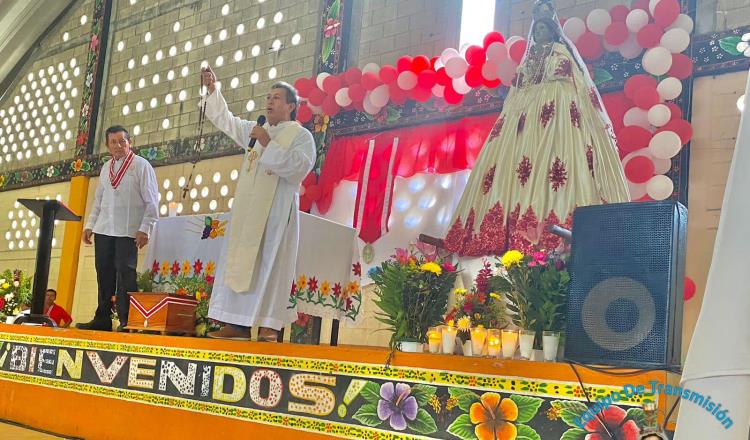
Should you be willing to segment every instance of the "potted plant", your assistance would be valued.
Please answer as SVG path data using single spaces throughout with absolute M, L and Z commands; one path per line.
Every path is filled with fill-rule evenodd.
M 564 330 L 567 304 L 567 294 L 570 278 L 565 266 L 565 259 L 559 254 L 540 251 L 525 255 L 517 250 L 510 250 L 504 254 L 498 265 L 499 271 L 490 281 L 491 287 L 506 295 L 508 302 L 507 308 L 515 325 L 522 329 L 521 338 L 522 357 L 529 357 L 530 334 L 534 334 L 533 347 L 538 348 L 547 341 L 549 354 L 555 344 L 559 344 L 560 333 Z M 550 332 L 545 339 L 544 332 Z
M 422 344 L 426 342 L 428 328 L 439 324 L 447 308 L 448 296 L 458 273 L 454 265 L 436 256 L 426 257 L 421 254 L 417 255 L 411 250 L 397 249 L 395 255 L 369 271 L 369 275 L 376 286 L 374 303 L 381 310 L 376 315 L 376 319 L 387 326 L 392 333 L 390 341 L 391 357 L 396 349 L 404 351 L 421 351 Z
M 32 278 L 27 276 L 20 270 L 12 270 L 7 269 L 0 276 L 0 322 L 4 322 L 20 313 L 23 307 L 29 305 L 31 301 L 32 289 Z

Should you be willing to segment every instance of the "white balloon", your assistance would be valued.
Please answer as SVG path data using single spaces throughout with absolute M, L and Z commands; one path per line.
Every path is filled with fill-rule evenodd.
M 371 93 L 373 92 L 368 92 L 365 97 L 363 101 L 363 107 L 364 109 L 368 114 L 375 115 L 380 111 L 381 107 L 379 107 L 375 105 L 371 102 Z
M 661 46 L 657 46 L 646 51 L 643 57 L 642 63 L 645 71 L 653 75 L 658 76 L 666 74 L 669 70 L 672 64 L 672 55 L 669 50 Z
M 459 52 L 455 49 L 453 48 L 446 48 L 441 54 L 440 58 L 444 64 L 451 58 L 459 56 Z
M 642 156 L 650 158 L 652 158 L 652 157 L 648 151 L 648 148 L 643 148 L 629 153 L 624 156 L 621 162 L 622 162 L 623 167 L 632 159 L 636 157 Z
M 379 73 L 380 68 L 377 63 L 372 62 L 367 64 L 362 68 L 362 73 L 372 72 L 377 74 L 378 73 Z
M 466 61 L 460 56 L 450 58 L 445 64 L 446 74 L 450 77 L 455 79 L 463 76 L 466 72 L 468 65 Z
M 639 56 L 642 52 L 643 48 L 638 44 L 636 34 L 630 33 L 626 41 L 619 46 L 619 51 L 622 56 L 627 59 L 633 59 Z
M 624 126 L 631 126 L 633 125 L 642 127 L 647 129 L 651 129 L 649 121 L 648 123 L 647 111 L 636 107 L 632 107 L 624 114 L 623 118 L 623 122 Z
M 348 87 L 343 87 L 336 92 L 335 97 L 335 101 L 339 106 L 344 107 L 351 105 L 352 101 L 348 93 Z
M 646 184 L 648 196 L 655 200 L 664 200 L 668 198 L 672 195 L 674 189 L 674 185 L 671 179 L 663 175 L 656 175 L 649 180 Z
M 389 99 L 389 86 L 386 84 L 382 84 L 374 89 L 371 93 L 370 98 L 371 103 L 378 107 L 384 107 L 388 103 Z
M 662 159 L 669 159 L 678 154 L 682 146 L 680 138 L 677 134 L 671 131 L 664 131 L 654 135 L 650 141 L 648 149 L 650 154 L 654 157 Z
M 494 80 L 498 79 L 498 73 L 499 67 L 498 63 L 493 61 L 489 60 L 485 62 L 482 68 L 482 75 L 485 79 L 490 80 Z
M 675 28 L 665 32 L 662 36 L 659 44 L 673 53 L 680 53 L 687 49 L 690 43 L 690 36 L 683 28 Z
M 316 79 L 316 83 L 319 89 L 323 90 L 323 82 L 330 74 L 326 72 L 322 72 L 317 75 Z
M 572 17 L 567 20 L 563 26 L 563 31 L 566 36 L 572 41 L 576 41 L 585 33 L 586 29 L 586 23 L 580 18 L 576 17 Z M 510 46 L 510 40 L 506 41 L 506 45 Z
M 322 106 L 315 106 L 308 102 L 308 106 L 314 114 L 322 114 Z
M 522 39 L 523 38 L 517 35 L 514 35 L 507 39 L 505 43 L 506 47 L 510 48 L 515 42 Z
M 640 184 L 631 182 L 632 181 L 627 181 L 627 184 L 631 200 L 637 200 L 641 198 L 647 194 L 647 186 L 645 182 Z
M 432 92 L 434 96 L 438 97 L 442 97 L 444 96 L 445 86 L 438 84 L 437 84 L 432 88 Z
M 517 70 L 517 66 L 511 59 L 507 59 L 501 63 L 498 70 L 498 75 L 504 85 L 510 85 L 514 78 Z
M 456 92 L 463 95 L 470 92 L 471 90 L 471 86 L 469 86 L 466 82 L 464 77 L 460 77 L 460 78 L 453 79 L 452 84 L 453 82 L 453 87 Z
M 499 63 L 508 58 L 508 51 L 505 43 L 495 42 L 488 46 L 486 53 L 489 60 L 499 64 Z
M 649 22 L 649 14 L 645 11 L 641 9 L 634 9 L 627 14 L 626 21 L 626 25 L 631 33 L 636 33 L 642 28 Z
M 651 14 L 653 16 L 656 4 L 658 4 L 660 0 L 649 0 L 649 4 L 648 7 Z
M 650 124 L 656 127 L 660 127 L 668 123 L 671 118 L 671 113 L 670 108 L 663 104 L 657 104 L 648 109 L 648 120 Z
M 606 29 L 612 22 L 609 12 L 604 9 L 593 9 L 589 14 L 587 18 L 586 22 L 588 29 L 595 34 L 600 35 L 604 35 Z
M 668 77 L 659 82 L 657 87 L 657 91 L 661 99 L 665 101 L 676 99 L 678 97 L 679 97 L 682 91 L 682 82 L 678 79 L 674 77 Z
M 693 31 L 694 27 L 694 23 L 691 17 L 685 14 L 680 14 L 677 18 L 666 30 L 670 30 L 676 28 L 680 28 L 684 30 L 689 34 Z
M 664 159 L 658 158 L 651 156 L 655 169 L 655 174 L 664 174 L 670 171 L 672 167 L 672 163 L 670 159 Z
M 417 82 L 417 76 L 414 72 L 406 70 L 400 73 L 397 78 L 397 85 L 403 90 L 407 90 L 407 91 L 412 89 L 416 86 Z

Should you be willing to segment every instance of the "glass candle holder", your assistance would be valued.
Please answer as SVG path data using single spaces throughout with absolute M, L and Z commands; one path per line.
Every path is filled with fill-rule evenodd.
M 482 354 L 486 338 L 487 332 L 485 328 L 481 326 L 479 326 L 471 329 L 472 352 L 473 356 L 482 356 Z
M 560 336 L 560 332 L 552 331 L 543 331 L 543 347 L 544 357 L 545 361 L 554 362 L 557 360 L 557 355 L 559 346 Z
M 520 352 L 521 358 L 527 360 L 531 359 L 536 332 L 533 330 L 520 330 L 519 344 L 520 348 Z
M 498 357 L 501 349 L 501 333 L 499 329 L 489 329 L 487 336 L 487 348 L 488 356 L 493 358 Z
M 449 326 L 445 326 L 442 330 L 441 337 L 442 335 L 442 352 L 445 354 L 453 354 L 455 349 L 455 342 L 457 334 L 457 328 Z
M 511 330 L 503 329 L 502 332 L 502 346 L 503 358 L 509 359 L 513 357 L 515 353 L 517 345 L 518 339 L 519 334 L 517 330 Z
M 441 349 L 441 330 L 437 327 L 430 327 L 427 333 L 427 337 L 429 349 L 429 353 L 434 353 L 432 354 L 440 353 Z
M 168 215 L 169 217 L 173 217 L 176 216 L 177 212 L 178 206 L 177 202 L 169 202 L 168 207 Z

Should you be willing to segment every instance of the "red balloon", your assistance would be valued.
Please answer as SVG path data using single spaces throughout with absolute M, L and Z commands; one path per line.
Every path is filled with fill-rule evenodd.
M 640 88 L 645 87 L 650 87 L 655 89 L 657 86 L 657 82 L 655 78 L 649 75 L 643 74 L 637 74 L 627 79 L 624 85 L 624 92 L 625 96 L 632 100 L 635 98 L 636 93 Z
M 465 80 L 468 85 L 473 88 L 478 87 L 483 83 L 482 69 L 481 65 L 470 65 L 465 75 Z
M 660 98 L 656 88 L 648 86 L 644 86 L 639 88 L 636 92 L 633 100 L 637 107 L 645 110 L 649 110 L 653 106 L 660 102 Z
M 405 103 L 408 97 L 408 93 L 403 90 L 394 82 L 394 83 L 389 84 L 389 91 L 390 101 L 396 105 L 401 105 Z
M 426 69 L 429 69 L 431 66 L 429 58 L 423 55 L 420 55 L 413 58 L 410 69 L 415 73 L 418 73 Z
M 676 20 L 680 13 L 680 6 L 677 0 L 660 0 L 654 8 L 654 21 L 663 28 L 670 26 Z
M 651 159 L 644 156 L 637 156 L 630 159 L 624 167 L 625 176 L 633 183 L 646 183 L 654 174 L 655 168 Z
M 466 61 L 470 64 L 468 65 L 477 66 L 482 65 L 486 59 L 486 52 L 481 46 L 471 45 L 466 51 Z
M 318 185 L 311 185 L 307 187 L 305 192 L 305 196 L 312 201 L 316 201 L 319 199 L 320 195 L 320 189 Z
M 696 284 L 691 278 L 686 276 L 684 279 L 684 300 L 687 301 L 693 298 L 696 292 L 697 288 Z
M 692 60 L 687 56 L 683 54 L 672 54 L 672 65 L 668 73 L 669 76 L 673 76 L 681 80 L 688 78 L 692 74 L 693 64 Z
M 639 199 L 635 200 L 637 202 L 646 202 L 653 201 L 653 199 L 647 194 L 645 195 Z
M 625 152 L 632 152 L 647 147 L 652 136 L 651 132 L 644 128 L 639 126 L 626 126 L 617 131 L 616 134 L 618 147 Z
M 306 123 L 311 120 L 312 116 L 313 116 L 312 111 L 308 105 L 304 103 L 299 106 L 299 108 L 297 112 L 297 120 L 302 123 Z
M 310 92 L 309 101 L 312 105 L 317 106 L 321 106 L 325 98 L 325 93 L 321 90 L 317 88 L 315 88 Z
M 437 56 L 430 58 L 430 64 L 431 68 L 434 72 L 435 69 L 436 71 L 435 66 L 437 62 L 437 61 L 441 58 Z
M 617 130 L 623 126 L 623 118 L 626 111 L 633 107 L 632 102 L 626 98 L 624 92 L 615 92 L 603 95 L 602 98 L 603 104 L 613 124 L 613 127 Z
M 332 96 L 328 96 L 324 101 L 322 105 L 322 109 L 325 114 L 332 116 L 336 115 L 340 109 L 340 106 L 335 102 L 335 98 Z
M 604 52 L 601 39 L 599 36 L 590 31 L 586 31 L 578 40 L 576 44 L 580 54 L 585 60 L 595 60 L 601 57 Z
M 364 110 L 363 102 L 362 100 L 358 100 L 356 101 L 352 101 L 352 107 L 356 110 L 360 112 L 363 112 Z
M 436 72 L 436 83 L 445 86 L 452 84 L 452 80 L 453 79 L 448 76 L 444 67 L 440 67 Z
M 632 9 L 642 9 L 646 11 L 650 16 L 649 5 L 649 0 L 636 0 L 632 5 Z
M 648 49 L 659 46 L 661 38 L 664 33 L 663 28 L 658 25 L 653 23 L 649 23 L 639 30 L 636 36 L 636 40 L 641 47 Z
M 383 83 L 381 81 L 377 73 L 371 72 L 367 72 L 362 75 L 361 85 L 368 91 L 371 91 Z
M 487 88 L 491 88 L 490 89 L 499 87 L 502 83 L 500 79 L 488 80 L 486 78 L 482 81 Z
M 514 43 L 508 48 L 510 57 L 515 63 L 519 64 L 522 58 L 525 53 L 527 45 L 527 42 L 523 40 Z
M 668 131 L 672 131 L 676 133 L 680 138 L 683 145 L 687 144 L 691 140 L 693 136 L 693 129 L 691 123 L 683 119 L 675 119 L 670 121 L 659 129 L 657 132 Z
M 427 69 L 422 71 L 418 74 L 418 78 L 417 80 L 418 84 L 418 88 L 422 88 L 424 89 L 431 90 L 436 83 L 437 77 L 437 73 L 432 70 Z
M 358 67 L 354 66 L 347 69 L 344 74 L 344 78 L 346 82 L 346 84 L 350 86 L 354 84 L 359 84 L 361 80 L 362 72 Z
M 457 92 L 456 92 L 452 85 L 447 85 L 444 91 L 444 99 L 448 104 L 455 105 L 461 103 L 464 97 L 465 96 Z
M 627 6 L 623 5 L 618 5 L 611 8 L 609 12 L 613 22 L 625 22 L 628 14 L 630 10 Z
M 674 120 L 681 119 L 683 114 L 682 109 L 676 104 L 672 102 L 668 102 L 664 104 L 670 109 L 671 115 L 670 120 Z
M 309 212 L 311 208 L 312 205 L 312 201 L 305 196 L 307 195 L 303 195 L 301 196 L 300 197 L 300 205 L 299 210 L 305 212 Z
M 342 86 L 341 80 L 338 76 L 330 75 L 323 80 L 323 90 L 329 95 L 334 95 Z
M 625 23 L 620 21 L 615 21 L 610 24 L 605 31 L 604 38 L 606 42 L 614 46 L 618 46 L 625 42 L 629 35 L 629 31 Z
M 379 78 L 383 83 L 390 84 L 396 81 L 398 76 L 398 72 L 395 67 L 389 65 L 385 65 L 380 68 L 379 74 Z
M 400 73 L 407 70 L 410 70 L 412 65 L 412 58 L 408 56 L 403 56 L 397 60 L 397 69 L 398 73 Z
M 411 98 L 419 102 L 427 102 L 432 97 L 432 93 L 431 89 L 427 89 L 418 87 L 414 87 L 413 89 L 408 92 Z
M 302 77 L 296 80 L 294 86 L 297 90 L 299 96 L 304 98 L 308 97 L 310 92 L 315 85 L 315 84 L 311 79 Z
M 354 84 L 350 85 L 348 93 L 353 102 L 359 102 L 361 103 L 365 96 L 366 92 L 365 88 L 360 84 Z
M 495 42 L 504 43 L 505 39 L 501 33 L 496 31 L 492 31 L 485 36 L 483 40 L 483 48 L 486 50 L 488 46 Z

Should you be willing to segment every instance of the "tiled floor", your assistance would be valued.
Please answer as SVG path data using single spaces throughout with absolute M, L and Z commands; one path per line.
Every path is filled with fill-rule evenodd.
M 3 422 L 0 422 L 0 439 L 7 440 L 57 440 L 64 438 L 21 427 Z

